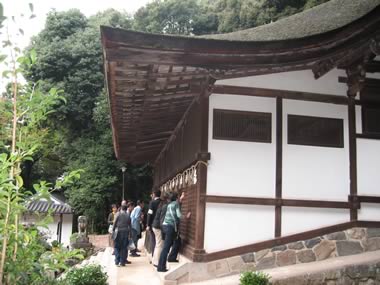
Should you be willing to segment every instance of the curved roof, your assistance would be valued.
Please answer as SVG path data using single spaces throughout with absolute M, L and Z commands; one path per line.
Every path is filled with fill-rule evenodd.
M 373 43 L 380 42 L 380 0 L 331 0 L 330 2 L 271 24 L 256 28 L 223 35 L 210 35 L 202 37 L 192 37 L 151 34 L 108 27 L 101 27 L 101 31 L 106 81 L 110 105 L 114 147 L 117 158 L 135 163 L 154 161 L 170 139 L 175 136 L 174 131 L 190 104 L 217 79 L 239 77 L 297 70 L 311 69 L 317 79 L 336 67 L 345 68 L 373 52 Z
M 268 41 L 281 40 L 296 39 L 324 33 L 340 28 L 358 19 L 367 14 L 375 8 L 380 5 L 380 0 L 330 0 L 330 1 L 299 13 L 279 20 L 275 22 L 254 28 L 228 33 L 222 34 L 206 35 L 200 37 L 204 38 L 237 41 Z

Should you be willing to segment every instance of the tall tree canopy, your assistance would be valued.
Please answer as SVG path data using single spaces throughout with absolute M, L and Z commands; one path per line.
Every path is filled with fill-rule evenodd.
M 269 23 L 328 1 L 329 0 L 190 0 L 186 1 L 172 0 L 155 0 L 138 10 L 134 16 L 133 28 L 140 31 L 157 33 L 180 34 L 188 35 L 192 34 L 197 35 L 215 33 L 224 33 L 253 27 Z
M 104 80 L 99 25 L 105 25 L 124 28 L 131 28 L 131 19 L 129 15 L 112 10 L 108 10 L 91 17 L 87 18 L 78 10 L 70 10 L 66 12 L 59 12 L 53 11 L 48 14 L 45 27 L 32 41 L 30 48 L 34 48 L 37 54 L 37 61 L 25 75 L 29 79 L 42 81 L 42 85 L 48 90 L 52 86 L 56 86 L 64 90 L 63 96 L 67 99 L 67 104 L 60 105 L 58 115 L 52 115 L 49 122 L 51 130 L 44 144 L 34 162 L 25 166 L 24 173 L 27 184 L 31 185 L 35 179 L 42 178 L 53 181 L 63 170 L 84 169 L 81 180 L 74 186 L 66 190 L 65 194 L 78 214 L 86 214 L 91 218 L 95 225 L 101 225 L 111 203 L 120 202 L 122 185 L 121 163 L 116 160 L 113 153 L 112 138 L 108 106 L 104 90 Z M 127 175 L 127 197 L 133 199 L 142 198 L 150 191 L 151 183 L 151 169 L 143 167 L 128 166 Z

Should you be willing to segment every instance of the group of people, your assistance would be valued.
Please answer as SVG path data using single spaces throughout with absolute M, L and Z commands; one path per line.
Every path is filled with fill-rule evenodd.
M 167 272 L 167 262 L 178 262 L 177 258 L 181 244 L 181 240 L 179 230 L 179 221 L 183 216 L 181 212 L 181 204 L 185 196 L 184 191 L 179 198 L 176 192 L 162 194 L 160 190 L 155 190 L 152 195 L 152 199 L 149 204 L 149 208 L 147 213 L 146 230 L 151 235 L 152 263 L 156 268 L 158 272 Z M 143 209 L 143 203 L 138 203 L 136 207 L 130 202 L 123 201 L 121 209 L 117 210 L 116 205 L 109 217 L 110 229 L 114 240 L 115 258 L 115 264 L 122 266 L 129 263 L 128 259 L 128 245 L 132 244 L 133 250 L 130 251 L 131 256 L 138 256 L 137 242 L 141 234 L 142 229 L 141 225 L 144 218 Z M 190 211 L 185 217 L 190 218 Z
M 114 248 L 115 262 L 116 266 L 124 266 L 131 263 L 128 259 L 128 248 L 130 248 L 130 256 L 139 257 L 137 245 L 138 240 L 141 236 L 141 232 L 143 227 L 144 212 L 143 214 L 144 203 L 138 200 L 135 206 L 134 202 L 129 202 L 124 200 L 119 208 L 114 203 L 112 206 L 112 211 L 109 215 L 108 219 L 111 242 Z

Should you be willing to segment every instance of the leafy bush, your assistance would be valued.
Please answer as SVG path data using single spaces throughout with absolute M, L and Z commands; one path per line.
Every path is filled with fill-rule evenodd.
M 257 272 L 248 271 L 243 273 L 242 273 L 240 277 L 240 285 L 268 285 L 269 283 L 270 276 L 267 274 L 262 272 L 256 271 Z
M 64 280 L 66 284 L 75 285 L 107 285 L 107 274 L 103 272 L 101 266 L 99 265 L 88 265 L 88 266 L 81 268 L 75 268 L 70 270 L 67 274 Z
M 70 237 L 70 243 L 72 243 L 76 242 L 79 236 L 79 233 L 73 233 Z

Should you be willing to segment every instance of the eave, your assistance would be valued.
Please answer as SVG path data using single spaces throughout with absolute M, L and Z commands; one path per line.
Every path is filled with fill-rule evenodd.
M 142 163 L 154 161 L 193 100 L 215 79 L 230 78 L 297 70 L 312 69 L 317 79 L 335 67 L 345 67 L 362 58 L 372 54 L 371 43 L 380 41 L 380 7 L 377 7 L 365 16 L 343 27 L 324 33 L 303 38 L 277 41 L 234 41 L 150 34 L 105 27 L 101 27 L 104 61 L 112 121 L 114 145 L 116 154 L 119 159 L 135 163 Z

